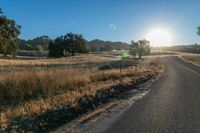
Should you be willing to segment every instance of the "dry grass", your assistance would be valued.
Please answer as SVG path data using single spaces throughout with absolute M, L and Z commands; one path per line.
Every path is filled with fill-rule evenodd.
M 49 110 L 52 110 L 60 108 L 65 105 L 69 105 L 70 104 L 76 107 L 77 105 L 76 103 L 78 98 L 85 96 L 90 95 L 94 96 L 99 90 L 107 89 L 120 84 L 128 85 L 132 84 L 134 80 L 139 79 L 137 78 L 145 77 L 152 74 L 156 75 L 163 72 L 163 67 L 160 62 L 160 59 L 145 59 L 139 69 L 135 72 L 135 68 L 130 67 L 123 70 L 121 74 L 118 69 L 112 70 L 100 71 L 96 68 L 92 68 L 88 69 L 84 68 L 67 68 L 51 67 L 47 69 L 39 68 L 34 68 L 34 65 L 47 62 L 51 64 L 57 63 L 59 64 L 61 63 L 72 64 L 69 60 L 64 58 L 62 59 L 39 60 L 27 61 L 27 62 L 22 60 L 18 61 L 14 60 L 8 60 L 8 65 L 10 62 L 10 67 L 9 71 L 2 70 L 0 76 L 0 118 L 0 129 L 6 128 L 9 124 L 12 121 L 16 118 L 30 117 L 34 115 L 40 114 Z M 102 55 L 97 57 L 89 56 L 81 56 L 75 57 L 76 61 L 79 61 L 83 63 L 88 63 L 88 60 L 94 63 L 103 62 L 117 58 L 115 57 L 106 55 Z M 23 65 L 27 65 L 28 63 L 32 65 L 31 70 L 29 66 L 19 70 L 18 67 L 12 67 L 17 64 Z M 5 66 L 6 61 L 0 62 L 0 64 Z
M 79 122 L 82 123 L 89 122 L 87 121 L 91 120 L 97 116 L 101 114 L 107 110 L 110 109 L 115 106 L 119 104 L 121 104 L 119 103 L 123 101 L 121 100 L 115 100 L 113 101 L 108 103 L 105 107 L 101 108 L 101 107 L 97 109 L 91 113 L 91 112 L 87 114 L 80 118 Z
M 10 100 L 19 101 L 29 100 L 31 98 L 36 98 L 40 96 L 44 97 L 48 97 L 57 94 L 61 93 L 67 90 L 71 90 L 75 88 L 78 88 L 87 84 L 91 82 L 89 78 L 89 74 L 87 74 L 87 71 L 84 71 L 80 69 L 70 69 L 66 70 L 54 69 L 55 70 L 50 70 L 24 71 L 13 71 L 9 73 L 0 75 L 0 92 L 1 92 L 0 96 L 0 100 L 2 101 L 6 101 Z
M 46 59 L 24 60 L 17 60 L 19 59 L 14 60 L 4 59 L 0 59 L 0 66 L 11 66 L 9 65 L 16 66 L 26 66 L 24 65 L 33 66 L 40 66 L 57 65 L 83 65 L 89 63 L 101 63 L 109 60 L 113 60 L 118 58 L 119 57 L 107 54 L 91 54 L 87 55 L 88 54 L 84 55 L 79 55 L 72 57 L 57 58 L 53 59 Z
M 200 66 L 200 55 L 188 55 L 190 54 L 186 55 L 180 56 L 181 59 L 187 62 L 191 63 L 195 65 Z

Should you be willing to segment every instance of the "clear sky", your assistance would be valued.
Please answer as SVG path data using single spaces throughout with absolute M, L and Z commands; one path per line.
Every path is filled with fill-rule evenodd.
M 22 29 L 20 37 L 24 39 L 30 39 L 37 36 L 43 35 L 47 35 L 53 38 L 69 32 L 81 33 L 88 41 L 96 38 L 105 40 L 120 41 L 130 42 L 130 40 L 135 40 L 142 39 L 152 28 L 163 27 L 169 30 L 173 37 L 173 41 L 170 43 L 181 44 L 191 44 L 200 42 L 200 38 L 196 34 L 196 27 L 200 25 L 200 0 L 0 0 L 0 6 L 3 10 L 5 15 L 15 20 L 18 24 L 22 26 Z

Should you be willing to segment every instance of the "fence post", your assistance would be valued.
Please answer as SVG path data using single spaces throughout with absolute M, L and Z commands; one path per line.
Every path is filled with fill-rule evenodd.
M 122 69 L 121 66 L 121 59 L 120 61 L 120 74 L 122 70 L 121 69 Z

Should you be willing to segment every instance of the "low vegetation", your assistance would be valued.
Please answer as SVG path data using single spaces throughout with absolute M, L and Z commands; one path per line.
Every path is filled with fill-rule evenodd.
M 0 118 L 1 131 L 18 131 L 23 129 L 24 131 L 35 130 L 33 131 L 46 130 L 42 128 L 50 126 L 48 122 L 56 122 L 63 117 L 58 114 L 65 114 L 68 119 L 69 120 L 73 119 L 79 115 L 90 110 L 93 110 L 102 104 L 109 101 L 109 99 L 116 98 L 121 93 L 130 89 L 133 89 L 133 86 L 140 83 L 145 82 L 150 79 L 154 78 L 163 72 L 163 66 L 160 59 L 144 59 L 137 69 L 135 66 L 128 66 L 123 68 L 121 72 L 117 67 L 110 69 L 100 70 L 99 67 L 106 63 L 118 58 L 117 56 L 109 55 L 98 55 L 98 60 L 91 55 L 81 55 L 79 56 L 55 59 L 37 60 L 29 60 L 25 61 L 21 60 L 5 60 L 0 63 L 2 69 L 0 72 L 0 101 L 1 99 L 0 109 L 1 113 Z M 73 67 L 74 61 L 77 61 L 80 60 L 80 65 L 76 65 L 77 67 Z M 54 113 L 62 111 L 64 107 L 65 113 Z M 58 67 L 54 64 L 63 64 Z M 49 117 L 49 113 L 54 117 Z

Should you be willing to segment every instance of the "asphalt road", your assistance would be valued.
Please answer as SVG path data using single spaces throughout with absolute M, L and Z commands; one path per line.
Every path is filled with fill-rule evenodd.
M 104 133 L 200 133 L 200 67 L 195 66 L 180 60 L 176 57 L 168 57 L 164 59 L 167 65 L 166 74 L 154 84 L 151 88 L 150 92 L 143 98 L 139 100 L 135 103 L 126 111 L 121 115 L 105 129 Z

